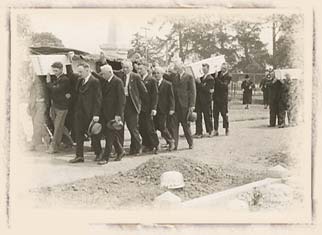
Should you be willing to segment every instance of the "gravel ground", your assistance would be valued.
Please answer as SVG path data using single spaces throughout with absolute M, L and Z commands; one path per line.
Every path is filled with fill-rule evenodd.
M 34 187 L 31 194 L 36 207 L 54 207 L 59 206 L 75 208 L 131 208 L 150 205 L 154 198 L 167 190 L 159 187 L 159 177 L 166 170 L 179 170 L 184 176 L 186 185 L 184 189 L 172 191 L 184 201 L 244 184 L 267 178 L 267 169 L 278 164 L 288 168 L 296 168 L 297 162 L 294 156 L 302 149 L 303 143 L 300 138 L 293 138 L 296 140 L 291 142 L 289 136 L 301 136 L 301 127 L 283 128 L 267 128 L 267 119 L 263 120 L 268 111 L 261 106 L 256 106 L 244 111 L 240 105 L 240 111 L 235 110 L 229 113 L 235 117 L 235 122 L 231 122 L 231 131 L 229 136 L 224 136 L 221 128 L 219 137 L 195 139 L 194 150 L 188 150 L 188 146 L 184 138 L 180 139 L 178 151 L 171 153 L 162 151 L 155 157 L 150 155 L 134 158 L 125 158 L 120 162 L 112 162 L 102 167 L 98 166 L 89 160 L 84 165 L 70 166 L 67 162 L 73 155 L 55 157 L 57 164 L 53 167 L 52 160 L 48 166 L 49 175 L 45 175 L 47 171 L 42 171 L 43 177 L 50 178 L 55 177 L 54 172 L 61 171 L 60 175 L 73 175 L 68 182 L 63 178 L 56 181 L 56 185 L 50 184 L 41 184 L 41 187 Z M 237 111 L 250 120 L 254 117 L 259 119 L 252 121 L 238 121 Z M 82 168 L 88 173 L 81 175 Z M 43 168 L 42 164 L 37 167 Z M 43 164 L 46 160 L 42 158 Z
M 171 155 L 161 155 L 152 158 L 141 164 L 134 169 L 112 175 L 103 175 L 79 180 L 71 183 L 53 186 L 43 187 L 31 190 L 37 206 L 55 206 L 85 208 L 103 208 L 107 209 L 126 208 L 134 208 L 138 206 L 151 206 L 155 197 L 167 191 L 171 191 L 184 201 L 203 196 L 216 192 L 267 178 L 270 175 L 264 170 L 227 168 L 223 166 L 211 166 L 200 161 L 193 160 L 188 158 L 181 158 Z M 240 195 L 238 198 L 247 202 L 252 210 L 272 208 L 277 209 L 289 206 L 289 199 L 293 199 L 290 194 L 291 188 L 287 186 L 288 190 L 279 190 L 279 188 L 266 187 L 258 191 L 250 192 Z M 183 174 L 185 182 L 185 187 L 181 189 L 170 190 L 160 187 L 160 176 L 167 171 L 178 171 Z M 290 165 L 283 152 L 272 154 L 274 161 L 267 160 L 267 166 L 274 166 L 278 164 Z
M 76 205 L 81 207 L 116 208 L 123 207 L 127 208 L 138 205 L 145 206 L 149 206 L 157 196 L 169 190 L 164 188 L 160 188 L 160 177 L 164 171 L 178 171 L 183 174 L 185 181 L 185 187 L 181 189 L 170 190 L 184 201 L 226 189 L 246 183 L 265 178 L 265 174 L 253 172 L 252 174 L 245 172 L 236 174 L 227 174 L 224 168 L 210 166 L 201 162 L 185 158 L 180 158 L 173 156 L 157 156 L 143 163 L 134 169 L 124 172 L 120 172 L 111 176 L 98 176 L 81 180 L 68 184 L 40 188 L 32 191 L 37 197 L 37 202 L 46 203 L 50 203 L 54 205 L 65 203 L 69 205 Z

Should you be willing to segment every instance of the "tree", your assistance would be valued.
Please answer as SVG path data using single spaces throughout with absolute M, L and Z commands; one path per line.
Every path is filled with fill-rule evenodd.
M 270 59 L 270 63 L 272 64 L 273 68 L 284 68 L 297 66 L 303 62 L 300 58 L 302 57 L 303 53 L 303 45 L 297 45 L 297 41 L 295 40 L 298 26 L 302 26 L 303 20 L 301 16 L 297 14 L 287 15 L 283 15 L 275 14 L 268 18 L 268 22 L 272 24 L 272 32 L 273 50 L 273 54 Z
M 233 27 L 234 27 L 236 34 L 235 38 L 237 42 L 240 55 L 240 60 L 236 66 L 237 69 L 246 72 L 264 72 L 269 56 L 266 46 L 260 39 L 261 28 L 259 23 L 253 23 L 244 21 L 241 21 L 234 23 Z
M 39 33 L 32 33 L 31 40 L 31 45 L 35 47 L 40 47 L 44 46 L 53 47 L 64 47 L 62 41 L 53 34 L 49 32 L 43 32 Z

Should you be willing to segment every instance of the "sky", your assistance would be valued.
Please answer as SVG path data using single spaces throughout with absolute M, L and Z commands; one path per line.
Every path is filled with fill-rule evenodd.
M 73 48 L 96 54 L 100 52 L 99 45 L 110 42 L 109 41 L 114 37 L 119 46 L 129 47 L 134 33 L 139 32 L 144 35 L 144 27 L 148 26 L 147 22 L 156 17 L 162 17 L 166 15 L 178 15 L 178 12 L 149 10 L 127 10 L 123 9 L 103 10 L 61 10 L 38 10 L 30 12 L 28 15 L 31 21 L 31 27 L 34 32 L 51 32 L 59 38 L 61 39 L 65 47 Z M 265 24 L 261 34 L 262 41 L 267 44 L 269 52 L 272 52 L 271 33 L 271 27 Z M 156 28 L 152 28 L 147 32 L 149 37 L 157 35 L 162 37 L 167 32 L 166 30 L 160 31 Z M 244 16 L 240 13 L 240 17 L 244 18 Z M 113 27 L 116 33 L 113 33 Z

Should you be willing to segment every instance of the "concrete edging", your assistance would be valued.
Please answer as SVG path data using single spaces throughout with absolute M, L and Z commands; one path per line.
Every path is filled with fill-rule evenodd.
M 195 208 L 223 205 L 223 203 L 228 201 L 229 200 L 230 200 L 239 194 L 251 190 L 256 187 L 260 187 L 268 185 L 274 183 L 282 182 L 282 178 L 266 178 L 266 179 L 259 181 L 254 182 L 223 191 L 214 193 L 209 195 L 197 198 L 187 201 L 181 203 L 180 206 L 186 208 L 192 208 L 197 207 Z

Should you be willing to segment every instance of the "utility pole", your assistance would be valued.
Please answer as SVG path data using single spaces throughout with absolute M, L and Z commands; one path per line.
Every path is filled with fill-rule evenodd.
M 150 29 L 146 27 L 141 27 L 145 32 L 145 46 L 146 60 L 148 63 L 148 44 L 147 35 L 147 31 L 151 30 Z
M 275 59 L 276 55 L 276 24 L 275 17 L 273 17 L 272 33 L 272 37 L 273 53 L 273 61 L 272 59 L 273 69 L 277 68 L 276 67 L 276 57 Z

